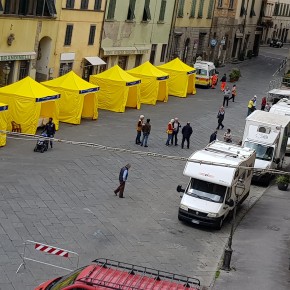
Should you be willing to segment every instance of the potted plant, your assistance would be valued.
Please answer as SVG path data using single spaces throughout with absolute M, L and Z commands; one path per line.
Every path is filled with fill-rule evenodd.
M 241 76 L 241 73 L 239 69 L 238 68 L 234 68 L 229 75 L 230 79 L 230 82 L 234 82 L 238 81 Z
M 280 175 L 276 177 L 276 182 L 278 186 L 278 189 L 284 191 L 286 191 L 288 187 L 288 185 L 290 180 L 288 175 Z

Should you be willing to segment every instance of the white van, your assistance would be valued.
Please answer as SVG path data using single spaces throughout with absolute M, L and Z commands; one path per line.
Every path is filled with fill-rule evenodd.
M 200 85 L 210 87 L 212 84 L 212 77 L 215 73 L 218 74 L 218 73 L 213 62 L 201 61 L 199 61 L 194 64 L 194 68 L 196 69 L 196 85 Z
M 190 177 L 187 187 L 184 190 L 180 185 L 176 188 L 178 192 L 183 192 L 178 214 L 178 219 L 195 224 L 210 226 L 220 229 L 225 219 L 235 206 L 238 200 L 237 204 L 241 204 L 246 199 L 249 194 L 251 181 L 253 172 L 249 170 L 238 168 L 238 166 L 253 167 L 255 160 L 255 151 L 250 149 L 218 141 L 214 141 L 202 150 L 197 151 L 190 156 L 189 160 L 186 164 L 183 174 Z M 239 187 L 237 182 L 242 182 L 243 188 Z M 221 164 L 222 165 L 212 164 L 205 164 L 204 162 Z M 226 167 L 231 164 L 234 167 Z

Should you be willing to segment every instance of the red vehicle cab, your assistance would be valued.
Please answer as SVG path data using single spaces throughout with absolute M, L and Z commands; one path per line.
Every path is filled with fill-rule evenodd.
M 156 290 L 172 289 L 179 290 L 183 289 L 190 290 L 195 290 L 199 289 L 200 283 L 198 279 L 176 274 L 166 272 L 146 267 L 138 266 L 131 264 L 105 259 L 97 259 L 92 262 L 92 264 L 79 269 L 65 276 L 48 281 L 35 288 L 35 290 L 81 290 L 112 289 L 136 290 L 141 289 L 145 290 L 149 289 Z

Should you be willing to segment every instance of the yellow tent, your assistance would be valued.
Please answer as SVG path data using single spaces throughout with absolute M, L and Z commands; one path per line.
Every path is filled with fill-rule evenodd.
M 58 99 L 60 98 L 60 94 L 38 83 L 30 77 L 27 77 L 19 81 L 10 85 L 0 88 L 0 102 L 7 103 L 9 107 L 8 114 L 8 130 L 11 130 L 11 122 L 13 121 L 18 124 L 20 124 L 22 133 L 35 134 L 38 126 L 38 122 L 40 118 L 47 118 L 52 117 L 56 126 L 56 129 L 58 129 L 59 120 L 58 119 L 59 110 Z
M 126 107 L 131 107 L 135 108 L 140 109 L 140 86 L 141 80 L 132 76 L 123 70 L 117 65 L 109 69 L 102 73 L 95 75 L 90 75 L 90 82 L 100 86 L 99 100 L 98 104 L 100 109 L 110 110 L 116 112 L 124 112 Z
M 43 82 L 42 84 L 52 89 L 56 90 L 61 94 L 61 98 L 59 102 L 59 120 L 63 122 L 74 124 L 80 124 L 82 117 L 97 119 L 98 115 L 97 106 L 98 106 L 97 93 L 96 93 L 100 88 L 84 80 L 77 75 L 72 71 L 62 76 L 52 80 Z
M 141 79 L 140 92 L 141 95 L 140 100 L 141 103 L 155 105 L 157 100 L 167 102 L 168 98 L 168 81 L 169 75 L 166 73 L 158 69 L 154 66 L 148 61 L 137 67 L 127 71 L 131 75 Z
M 6 131 L 7 129 L 7 121 L 8 105 L 1 103 L 0 104 L 0 130 Z M 0 132 L 0 147 L 5 146 L 6 144 L 6 134 Z
M 175 59 L 163 65 L 158 66 L 157 68 L 169 74 L 169 84 L 168 82 L 169 90 L 169 95 L 180 97 L 187 97 L 187 94 L 196 94 L 195 83 L 195 68 L 191 67 L 184 63 L 178 58 Z

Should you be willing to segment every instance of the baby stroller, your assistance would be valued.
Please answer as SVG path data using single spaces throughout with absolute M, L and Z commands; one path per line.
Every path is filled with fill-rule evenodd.
M 36 145 L 34 149 L 34 152 L 39 152 L 43 153 L 48 150 L 49 141 L 50 140 L 46 139 L 47 135 L 48 134 L 42 133 L 40 138 L 37 141 Z

